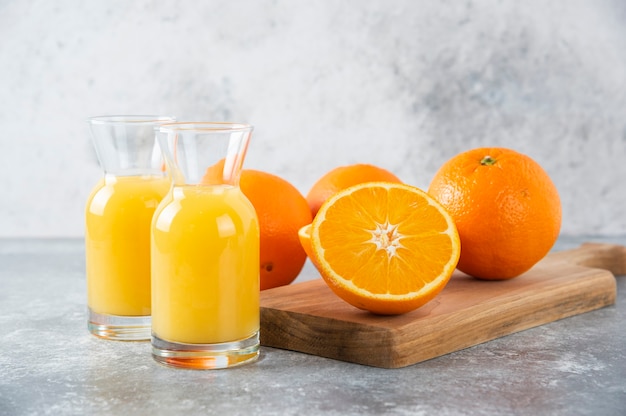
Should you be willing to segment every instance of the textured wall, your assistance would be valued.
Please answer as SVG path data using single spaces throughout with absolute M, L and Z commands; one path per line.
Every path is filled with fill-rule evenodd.
M 256 128 L 246 166 L 280 174 L 305 193 L 318 177 L 334 166 L 367 161 L 390 169 L 407 182 L 425 188 L 439 165 L 456 153 L 477 146 L 506 146 L 524 152 L 544 166 L 560 190 L 564 207 L 563 234 L 626 234 L 626 3 L 617 0 L 531 1 L 325 1 L 253 0 L 231 1 L 158 1 L 0 0 L 0 164 L 4 176 L 0 207 L 0 236 L 82 236 L 84 200 L 100 174 L 91 146 L 85 117 L 103 114 L 168 113 L 181 118 L 251 122 Z

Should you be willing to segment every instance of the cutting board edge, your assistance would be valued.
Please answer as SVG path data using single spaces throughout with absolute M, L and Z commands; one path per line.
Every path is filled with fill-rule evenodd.
M 260 333 L 261 345 L 310 354 L 343 361 L 354 362 L 345 353 L 350 353 L 356 347 L 349 344 L 359 344 L 357 339 L 348 344 L 338 343 L 331 344 L 325 343 L 328 338 L 339 332 L 342 337 L 346 335 L 345 326 L 345 321 L 327 316 L 312 316 L 308 314 L 287 310 L 282 310 L 266 307 L 261 307 L 261 317 L 262 327 Z M 394 336 L 394 330 L 378 325 L 371 325 L 361 324 L 358 333 L 354 333 L 358 337 L 376 337 L 380 340 L 384 339 L 377 347 L 384 349 L 390 347 L 389 338 Z M 302 329 L 306 334 L 308 342 L 304 343 L 298 343 L 303 337 L 298 336 Z M 280 321 L 282 325 L 272 325 L 268 329 L 268 323 Z M 273 315 L 276 319 L 268 318 L 268 315 Z
M 401 359 L 393 366 L 383 368 L 400 368 L 412 365 L 488 342 L 493 340 L 564 319 L 614 305 L 616 301 L 617 290 L 615 277 L 611 272 L 604 270 L 597 270 L 593 283 L 588 281 L 589 291 L 584 294 L 582 289 L 578 292 L 578 296 L 572 294 L 558 298 L 561 302 L 553 306 L 546 302 L 543 309 L 534 309 L 534 315 L 545 315 L 543 319 L 528 316 L 524 319 L 514 322 L 515 312 L 511 311 L 501 316 L 499 319 L 509 323 L 499 328 L 507 328 L 507 331 L 494 332 L 486 336 L 477 336 L 473 338 L 468 338 L 466 343 L 457 343 L 455 348 L 448 349 L 425 355 L 414 354 L 405 359 Z M 472 325 L 472 322 L 462 321 L 455 327 L 450 327 L 448 331 L 454 331 L 467 325 Z M 595 293 L 592 297 L 589 293 Z M 529 299 L 519 299 L 524 301 Z M 579 302 L 584 299 L 584 303 Z M 489 305 L 484 305 L 487 309 Z
M 575 287 L 576 291 L 563 291 L 562 286 L 555 297 L 549 298 L 551 302 L 547 301 L 544 292 L 539 297 L 539 301 L 544 300 L 539 309 L 535 306 L 533 315 L 524 314 L 512 308 L 499 316 L 505 330 L 466 338 L 464 342 L 457 342 L 453 346 L 439 349 L 435 346 L 429 344 L 426 352 L 406 347 L 412 343 L 419 344 L 419 340 L 415 338 L 415 332 L 409 334 L 407 325 L 389 329 L 378 325 L 361 325 L 361 336 L 371 335 L 380 337 L 381 342 L 374 347 L 368 346 L 366 354 L 360 352 L 360 347 L 346 343 L 340 338 L 340 345 L 326 345 L 322 344 L 333 334 L 333 328 L 342 331 L 342 320 L 327 317 L 311 316 L 306 314 L 292 311 L 284 311 L 262 307 L 262 314 L 278 314 L 284 325 L 271 332 L 269 338 L 266 331 L 261 331 L 261 344 L 266 346 L 300 352 L 353 363 L 388 369 L 400 368 L 412 365 L 509 335 L 569 317 L 584 313 L 614 304 L 616 297 L 616 283 L 614 275 L 609 271 L 597 269 L 585 279 L 582 286 L 580 281 L 573 281 L 569 284 Z M 454 325 L 448 326 L 444 332 L 437 332 L 437 337 L 454 336 L 456 332 L 461 331 L 465 328 L 487 323 L 493 325 L 493 321 L 488 312 L 492 306 L 488 301 L 473 308 L 482 315 L 459 321 Z M 300 338 L 286 331 L 296 329 L 303 325 L 312 337 L 321 341 L 297 344 Z M 435 327 L 450 317 L 445 315 L 427 327 L 419 330 L 423 337 L 433 331 L 428 327 Z M 528 308 L 527 303 L 533 301 L 533 297 L 520 297 L 515 305 L 517 309 Z M 386 351 L 388 356 L 383 359 L 379 356 L 371 359 L 372 351 Z M 407 350 L 412 351 L 409 355 L 402 352 Z M 556 305 L 551 305 L 554 300 L 558 301 Z M 534 317 L 543 314 L 544 318 Z M 513 319 L 520 316 L 526 319 Z
M 387 349 L 388 359 L 384 360 L 350 356 L 350 349 L 343 345 L 328 347 L 313 344 L 286 342 L 293 335 L 284 328 L 290 329 L 288 324 L 281 327 L 280 320 L 276 324 L 279 331 L 272 336 L 262 335 L 262 345 L 294 351 L 359 364 L 382 368 L 400 368 L 415 364 L 490 341 L 502 337 L 566 318 L 612 305 L 616 298 L 616 283 L 615 274 L 623 274 L 626 261 L 626 247 L 608 243 L 585 243 L 579 247 L 550 255 L 541 264 L 550 268 L 562 266 L 576 266 L 576 272 L 570 276 L 571 269 L 559 277 L 578 279 L 579 275 L 591 275 L 604 282 L 597 296 L 589 296 L 586 285 L 591 292 L 599 286 L 594 279 L 590 284 L 587 279 L 579 289 L 580 301 L 563 299 L 555 299 L 556 304 L 550 310 L 550 303 L 547 299 L 545 307 L 534 313 L 551 312 L 541 319 L 536 317 L 528 322 L 521 320 L 514 324 L 504 325 L 507 329 L 504 333 L 496 332 L 486 335 L 469 337 L 451 349 L 441 349 L 417 355 L 402 352 L 402 347 L 397 353 L 397 347 Z M 272 294 L 273 299 L 268 299 L 270 304 L 277 308 L 275 316 L 282 318 L 287 317 L 286 322 L 295 317 L 294 322 L 305 321 L 311 317 L 310 313 L 315 314 L 315 307 L 311 307 L 302 314 L 298 312 L 298 301 L 290 298 L 294 284 L 292 288 L 280 289 Z M 382 330 L 377 324 L 368 326 L 368 333 Z M 310 284 L 312 289 L 315 279 L 296 284 L 301 285 Z M 332 321 L 331 317 L 323 316 L 321 320 Z M 335 324 L 340 325 L 342 319 L 337 319 Z M 296 289 L 303 293 L 307 290 Z M 362 326 L 364 322 L 355 322 Z M 329 333 L 327 329 L 321 334 Z M 301 289 L 309 289 L 303 285 Z M 284 297 L 285 303 L 280 297 Z

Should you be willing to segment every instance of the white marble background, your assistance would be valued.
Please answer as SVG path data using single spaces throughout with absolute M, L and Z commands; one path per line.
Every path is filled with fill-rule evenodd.
M 0 237 L 79 237 L 83 235 L 83 206 L 88 193 L 100 174 L 87 131 L 86 116 L 106 114 L 172 113 L 181 119 L 204 119 L 248 122 L 257 126 L 246 166 L 279 174 L 305 193 L 317 178 L 335 166 L 359 162 L 373 163 L 388 168 L 407 182 L 425 188 L 441 163 L 458 152 L 479 146 L 506 146 L 528 154 L 544 166 L 560 190 L 564 209 L 563 234 L 626 234 L 626 2 L 615 0 L 502 1 L 282 0 L 205 1 L 164 0 L 108 1 L 58 0 L 0 0 L 0 163 L 3 190 L 0 194 Z

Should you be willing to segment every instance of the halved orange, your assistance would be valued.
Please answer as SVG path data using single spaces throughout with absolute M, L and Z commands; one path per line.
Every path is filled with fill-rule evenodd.
M 352 186 L 336 193 L 322 205 L 311 225 L 310 232 L 311 258 L 323 278 L 335 294 L 354 306 L 377 314 L 390 315 L 406 313 L 422 306 L 434 298 L 446 285 L 455 269 L 460 253 L 460 243 L 454 220 L 440 204 L 421 189 L 405 184 L 386 182 L 369 182 Z

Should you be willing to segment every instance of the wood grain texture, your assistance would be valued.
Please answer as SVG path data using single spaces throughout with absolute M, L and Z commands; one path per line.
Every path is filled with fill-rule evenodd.
M 618 245 L 587 243 L 578 248 L 550 254 L 528 272 L 514 279 L 503 281 L 481 281 L 456 271 L 445 289 L 433 300 L 418 310 L 399 316 L 378 316 L 355 308 L 337 297 L 327 286 L 321 278 L 297 284 L 261 291 L 261 344 L 366 365 L 385 368 L 400 368 L 563 318 L 586 312 L 613 304 L 616 297 L 616 283 L 614 274 L 626 274 L 626 248 Z

